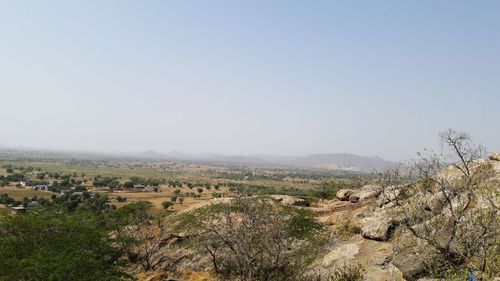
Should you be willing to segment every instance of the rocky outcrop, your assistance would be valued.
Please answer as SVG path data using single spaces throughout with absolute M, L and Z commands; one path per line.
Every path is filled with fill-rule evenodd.
M 341 189 L 337 192 L 336 196 L 338 200 L 343 201 L 348 201 L 351 195 L 354 194 L 355 191 L 350 189 Z
M 422 242 L 407 234 L 404 233 L 397 237 L 398 247 L 394 251 L 392 262 L 402 273 L 406 280 L 416 280 L 425 276 L 427 272 L 427 265 L 433 263 L 436 258 L 436 254 L 431 251 L 429 247 Z
M 395 201 L 403 196 L 403 191 L 401 187 L 397 186 L 390 186 L 386 188 L 385 189 L 385 190 L 379 194 L 377 202 L 377 207 L 382 207 Z
M 360 189 L 355 191 L 350 197 L 349 195 L 349 200 L 353 203 L 358 203 L 358 202 L 367 200 L 372 198 L 376 198 L 381 192 L 381 187 L 374 185 L 368 185 L 364 186 Z
M 385 213 L 378 213 L 375 215 L 370 217 L 366 217 L 360 220 L 361 230 L 361 235 L 366 239 L 370 239 L 378 241 L 386 241 L 390 239 L 392 230 L 393 230 L 396 224 L 396 221 Z
M 492 153 L 489 157 L 490 160 L 495 161 L 500 161 L 500 152 L 496 152 L 498 153 Z
M 309 206 L 309 202 L 306 200 L 301 198 L 289 196 L 287 195 L 271 195 L 270 198 L 271 198 L 286 205 L 293 206 Z

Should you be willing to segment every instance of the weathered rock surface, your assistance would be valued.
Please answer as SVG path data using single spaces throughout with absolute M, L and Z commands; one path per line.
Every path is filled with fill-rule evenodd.
M 492 153 L 489 157 L 490 160 L 496 161 L 500 161 L 500 152 L 496 152 L 498 153 Z
M 369 239 L 380 241 L 386 241 L 390 239 L 391 233 L 395 225 L 395 220 L 386 214 L 382 213 L 379 213 L 373 216 L 364 218 L 360 220 L 361 230 L 361 234 L 364 238 Z
M 355 191 L 350 189 L 340 189 L 337 193 L 336 195 L 337 199 L 341 200 L 342 201 L 348 201 L 350 196 L 353 194 L 354 194 Z
M 287 205 L 294 206 L 305 206 L 309 205 L 307 201 L 304 199 L 290 196 L 286 195 L 272 195 L 269 197 L 280 202 Z
M 382 190 L 380 186 L 372 185 L 365 185 L 367 186 L 363 186 L 360 190 L 355 193 L 359 198 L 361 200 L 366 200 L 368 199 L 377 197 L 381 192 Z
M 340 245 L 333 245 L 333 250 L 324 256 L 319 267 L 323 273 L 333 269 L 351 264 L 361 264 L 364 269 L 364 280 L 369 281 L 402 281 L 404 280 L 401 272 L 391 263 L 392 247 L 391 243 L 386 243 L 363 239 L 361 236 L 356 236 Z

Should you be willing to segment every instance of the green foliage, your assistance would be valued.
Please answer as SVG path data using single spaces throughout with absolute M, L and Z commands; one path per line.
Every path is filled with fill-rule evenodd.
M 104 177 L 99 175 L 93 178 L 93 186 L 98 187 L 105 187 L 116 188 L 120 186 L 119 182 L 118 182 L 116 177 Z
M 287 228 L 288 234 L 292 237 L 300 239 L 307 239 L 313 237 L 318 231 L 322 229 L 322 224 L 315 219 L 313 213 L 310 211 L 302 209 L 297 209 L 290 207 L 285 207 L 286 212 L 288 213 L 289 217 Z
M 10 195 L 7 194 L 4 194 L 0 195 L 0 204 L 6 205 L 13 204 L 15 202 L 14 198 L 8 196 Z
M 211 256 L 215 272 L 223 278 L 231 280 L 301 280 L 299 277 L 312 260 L 309 256 L 314 256 L 315 250 L 313 245 L 322 227 L 315 219 L 311 212 L 283 205 L 266 198 L 238 198 L 229 203 L 213 204 L 182 215 L 178 226 L 179 230 L 191 232 L 193 246 L 199 250 L 204 251 Z
M 87 211 L 81 211 L 70 213 L 64 213 L 51 209 L 47 209 L 40 212 L 16 216 L 4 216 L 0 218 L 0 280 L 122 280 L 126 277 L 120 270 L 120 251 L 112 246 L 112 242 L 109 237 L 105 222 L 102 217 Z
M 152 203 L 148 201 L 136 201 L 138 202 L 131 203 L 126 205 L 121 208 L 117 209 L 113 214 L 117 215 L 125 220 L 137 216 L 137 214 L 141 214 L 145 213 L 153 207 Z
M 162 203 L 162 207 L 165 209 L 169 209 L 173 204 L 172 202 L 168 201 L 163 201 Z

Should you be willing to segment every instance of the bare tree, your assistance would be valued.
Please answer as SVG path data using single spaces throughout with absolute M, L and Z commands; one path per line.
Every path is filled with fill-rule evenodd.
M 160 254 L 160 249 L 162 245 L 161 232 L 164 226 L 161 218 L 152 215 L 149 211 L 150 206 L 142 206 L 140 201 L 138 207 L 131 212 L 123 214 L 117 218 L 117 227 L 114 234 L 118 245 L 121 248 L 131 261 L 140 264 L 144 270 L 153 270 L 165 261 L 166 256 Z
M 474 145 L 468 133 L 451 130 L 447 130 L 440 134 L 444 152 L 438 154 L 431 152 L 419 154 L 419 159 L 413 162 L 411 176 L 414 180 L 400 189 L 394 188 L 385 188 L 390 191 L 401 190 L 404 196 L 392 196 L 396 206 L 394 215 L 399 218 L 401 223 L 410 234 L 430 247 L 440 257 L 434 265 L 439 264 L 441 273 L 444 267 L 457 269 L 466 266 L 473 266 L 485 272 L 490 261 L 498 255 L 498 237 L 499 233 L 498 204 L 498 184 L 490 180 L 493 171 L 492 166 L 483 160 L 486 151 L 482 146 Z M 386 174 L 386 186 L 393 185 L 398 175 L 394 174 Z
M 211 258 L 214 271 L 225 278 L 237 278 L 241 280 L 295 280 L 301 273 L 308 261 L 312 252 L 306 253 L 305 249 L 320 226 L 308 212 L 287 208 L 264 199 L 248 198 L 239 198 L 228 204 L 218 204 L 202 210 L 190 217 L 191 229 L 197 233 L 193 237 L 194 246 L 205 251 Z

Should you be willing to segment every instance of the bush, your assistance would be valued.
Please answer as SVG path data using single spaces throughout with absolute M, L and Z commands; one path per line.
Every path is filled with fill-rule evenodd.
M 173 204 L 173 203 L 169 201 L 166 201 L 162 202 L 162 207 L 165 209 L 169 209 Z
M 192 245 L 197 249 L 203 249 L 211 258 L 214 271 L 225 280 L 304 280 L 300 277 L 315 255 L 315 249 L 311 247 L 322 225 L 316 221 L 311 213 L 306 211 L 284 206 L 262 198 L 239 198 L 227 204 L 215 204 L 184 215 L 181 219 L 180 227 L 193 232 Z
M 115 280 L 122 280 L 126 276 L 120 271 L 119 250 L 113 247 L 112 242 L 101 216 L 88 212 L 63 213 L 49 209 L 36 213 L 30 213 L 20 216 L 5 216 L 0 218 L 0 280 Z
M 362 265 L 357 264 L 355 265 L 346 265 L 342 267 L 335 269 L 333 273 L 329 276 L 327 278 L 328 281 L 359 281 L 363 280 L 363 270 L 361 266 Z

